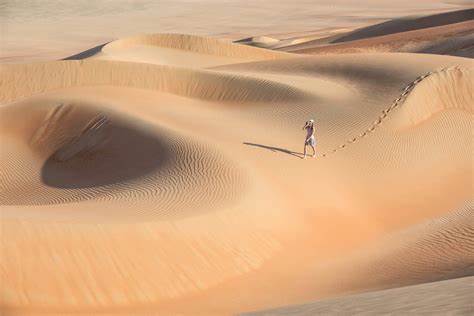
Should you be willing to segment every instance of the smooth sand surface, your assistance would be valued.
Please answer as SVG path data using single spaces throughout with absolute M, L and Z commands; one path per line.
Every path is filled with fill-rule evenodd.
M 68 60 L 0 65 L 0 174 L 1 236 L 0 240 L 1 310 L 6 315 L 33 314 L 233 314 L 313 301 L 325 298 L 464 277 L 474 275 L 473 184 L 473 144 L 474 66 L 471 58 L 410 53 L 298 54 L 248 46 L 196 35 L 152 34 L 121 39 L 72 56 Z M 302 159 L 304 132 L 301 128 L 310 117 L 316 120 L 317 158 Z M 383 311 L 377 301 L 366 310 Z
M 417 315 L 423 314 L 436 315 L 471 315 L 474 311 L 474 307 L 472 301 L 473 296 L 472 291 L 474 284 L 474 277 L 467 277 L 458 279 L 418 285 L 381 291 L 367 293 L 317 302 L 309 304 L 246 314 L 244 315 L 312 315 L 335 314 L 353 314 L 376 315 L 384 314 Z

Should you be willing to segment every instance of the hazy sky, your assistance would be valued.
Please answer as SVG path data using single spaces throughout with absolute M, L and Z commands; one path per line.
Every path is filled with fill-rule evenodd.
M 155 33 L 166 32 L 218 36 L 226 38 L 236 39 L 252 35 L 265 35 L 275 33 L 308 31 L 331 27 L 358 27 L 391 18 L 413 14 L 421 14 L 459 8 L 450 1 L 420 0 L 360 0 L 255 0 L 251 1 L 235 0 L 45 0 L 0 0 L 0 62 L 49 59 L 63 57 L 116 38 L 144 33 Z

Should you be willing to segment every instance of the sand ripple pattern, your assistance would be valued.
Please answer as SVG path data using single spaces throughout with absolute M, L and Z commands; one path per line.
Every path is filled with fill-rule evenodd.
M 345 142 L 328 152 L 322 154 L 321 156 L 325 157 L 330 154 L 335 153 L 341 150 L 367 136 L 371 133 L 385 121 L 390 113 L 404 103 L 408 97 L 421 82 L 427 78 L 433 76 L 440 76 L 446 74 L 464 74 L 466 85 L 473 82 L 473 78 L 472 71 L 461 67 L 449 67 L 438 70 L 428 72 L 418 77 L 404 88 L 402 93 L 390 104 L 390 106 L 383 110 L 381 115 L 373 122 L 371 126 L 364 131 L 350 139 L 346 140 Z M 456 101 L 448 103 L 448 105 L 443 108 L 461 108 L 472 111 L 472 104 L 474 104 L 474 98 L 472 93 L 472 89 L 458 89 L 459 85 L 453 85 L 452 86 L 457 88 L 450 94 L 452 95 L 460 92 L 459 90 L 464 91 L 466 95 L 466 101 L 458 102 Z M 432 115 L 432 112 L 424 115 Z M 418 105 L 414 104 L 412 107 Z M 463 104 L 460 106 L 457 104 Z
M 412 284 L 474 275 L 474 229 L 472 225 L 474 221 L 474 203 L 470 201 L 458 210 L 449 213 L 437 219 L 420 224 L 385 239 L 383 249 L 377 256 L 373 263 L 368 266 L 370 273 L 373 277 L 371 282 L 393 286 L 400 286 L 407 285 L 407 279 Z
M 45 114 L 45 118 L 37 128 L 32 137 L 24 137 L 24 147 L 29 147 L 29 165 L 37 166 L 32 170 L 26 169 L 8 157 L 2 159 L 5 171 L 0 180 L 0 205 L 54 205 L 92 201 L 103 204 L 103 216 L 107 218 L 109 208 L 115 208 L 113 217 L 148 218 L 163 218 L 186 217 L 188 210 L 194 214 L 199 213 L 199 209 L 208 211 L 236 199 L 243 188 L 243 176 L 231 162 L 216 150 L 191 138 L 158 126 L 149 126 L 142 122 L 131 123 L 114 114 L 109 114 L 100 110 L 82 109 L 80 105 L 58 104 Z M 70 214 L 74 217 L 87 217 L 87 208 L 79 214 Z M 15 186 L 8 180 L 16 173 Z
M 2 91 L 0 98 L 0 103 L 7 103 L 51 90 L 77 86 L 108 85 L 156 90 L 183 96 L 219 102 L 237 102 L 241 103 L 256 102 L 300 101 L 310 99 L 311 95 L 302 89 L 282 83 L 261 78 L 208 70 L 187 69 L 169 66 L 124 62 L 93 60 L 76 61 L 68 60 L 49 63 L 7 65 L 0 67 L 0 87 Z

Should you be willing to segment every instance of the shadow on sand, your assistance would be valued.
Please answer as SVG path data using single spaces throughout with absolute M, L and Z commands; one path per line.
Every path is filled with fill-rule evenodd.
M 107 127 L 107 140 L 94 146 L 94 137 L 98 135 L 84 133 L 76 142 L 66 144 L 60 148 L 47 159 L 41 170 L 41 179 L 43 183 L 51 187 L 66 189 L 82 189 L 115 184 L 144 177 L 161 168 L 171 161 L 172 154 L 163 140 L 158 138 L 153 135 L 118 120 Z M 67 154 L 65 160 L 57 160 L 61 156 L 61 152 Z M 91 143 L 93 147 L 82 146 Z
M 299 152 L 295 152 L 287 149 L 269 146 L 264 145 L 260 144 L 251 143 L 247 142 L 245 142 L 242 144 L 249 146 L 257 147 L 269 150 L 273 152 L 280 152 L 294 156 L 299 158 L 303 158 L 303 154 Z
M 103 44 L 102 44 L 87 50 L 79 53 L 62 59 L 63 60 L 80 60 L 85 59 L 89 57 L 91 57 L 101 52 L 102 48 L 110 42 L 108 42 Z

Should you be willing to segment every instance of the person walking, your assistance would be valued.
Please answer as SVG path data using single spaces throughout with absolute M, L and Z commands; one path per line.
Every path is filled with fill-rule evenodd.
M 314 119 L 309 119 L 311 120 L 307 121 L 303 127 L 303 130 L 306 130 L 306 136 L 304 144 L 304 155 L 303 159 L 307 158 L 306 157 L 306 150 L 307 146 L 311 146 L 313 153 L 312 157 L 314 158 L 316 156 L 315 149 L 316 142 L 314 134 Z

